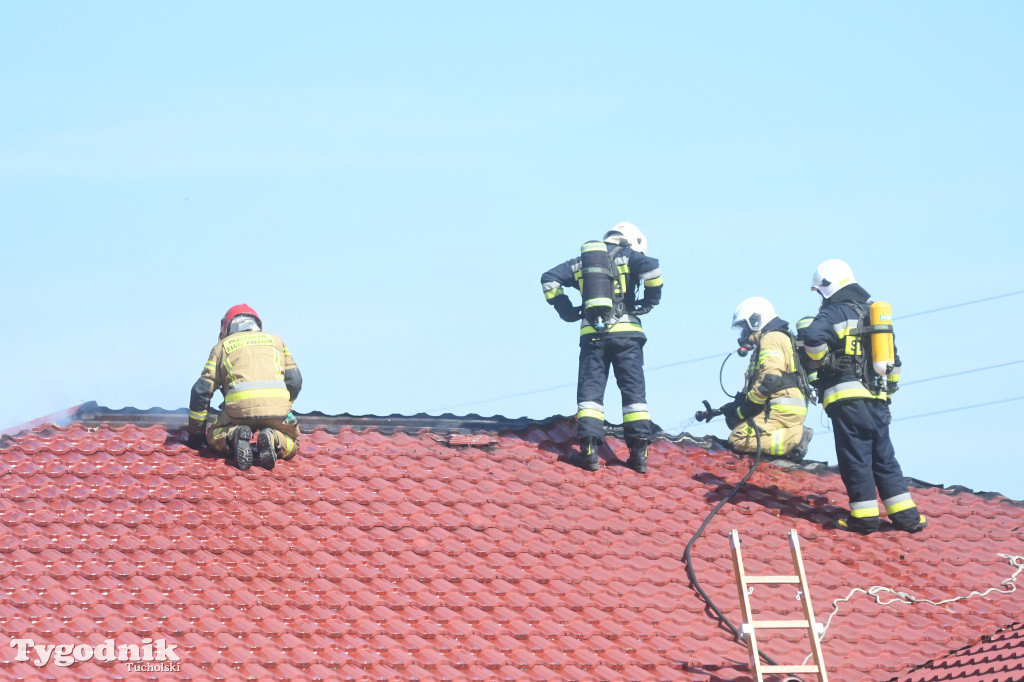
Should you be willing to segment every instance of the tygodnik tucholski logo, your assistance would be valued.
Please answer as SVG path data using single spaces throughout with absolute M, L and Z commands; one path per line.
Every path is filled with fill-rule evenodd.
M 175 651 L 177 645 L 169 644 L 163 639 L 154 640 L 147 637 L 136 643 L 119 644 L 113 639 L 107 639 L 95 646 L 88 644 L 55 644 L 37 643 L 31 639 L 12 639 L 9 645 L 17 650 L 15 661 L 23 662 L 30 661 L 37 667 L 43 667 L 49 663 L 61 667 L 67 667 L 79 662 L 94 660 L 104 662 L 116 661 L 125 663 L 130 672 L 180 672 L 180 658 Z

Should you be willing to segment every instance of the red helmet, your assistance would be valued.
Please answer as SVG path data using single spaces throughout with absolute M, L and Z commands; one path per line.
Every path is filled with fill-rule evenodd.
M 254 318 L 262 331 L 262 322 L 256 311 L 246 304 L 239 304 L 228 309 L 221 321 L 220 334 L 219 338 L 224 339 L 228 334 L 228 328 L 233 318 L 240 315 L 247 315 Z

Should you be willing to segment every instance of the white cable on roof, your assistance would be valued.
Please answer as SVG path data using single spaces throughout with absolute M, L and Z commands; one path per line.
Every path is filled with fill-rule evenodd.
M 968 599 L 975 596 L 985 596 L 994 591 L 1003 594 L 1010 594 L 1016 591 L 1016 586 L 1015 582 L 1018 576 L 1024 569 L 1024 556 L 1012 555 L 1000 553 L 996 555 L 1006 558 L 1011 566 L 1015 565 L 1016 569 L 1011 576 L 1000 583 L 1008 589 L 1000 589 L 996 587 L 989 588 L 982 592 L 974 591 L 966 595 L 958 596 L 938 601 L 917 598 L 905 592 L 900 592 L 887 587 L 877 585 L 867 588 L 855 588 L 845 597 L 833 601 L 833 610 L 826 621 L 818 641 L 823 641 L 832 620 L 838 612 L 840 603 L 850 600 L 856 593 L 860 592 L 873 596 L 879 605 L 886 605 L 897 602 L 910 604 L 923 603 L 939 606 L 949 603 Z M 878 595 L 883 592 L 889 592 L 897 597 L 884 602 Z M 804 660 L 805 665 L 812 656 L 808 655 Z

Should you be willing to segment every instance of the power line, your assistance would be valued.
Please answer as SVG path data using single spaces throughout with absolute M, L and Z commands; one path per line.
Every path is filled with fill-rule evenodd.
M 901 320 L 909 318 L 943 311 L 959 307 L 967 306 L 1020 294 L 1024 294 L 1024 289 L 1016 291 L 975 300 L 951 305 L 933 309 L 905 315 L 894 316 L 894 319 Z
M 1024 400 L 1024 396 L 1017 396 L 996 401 L 960 407 L 903 417 L 894 418 L 893 421 L 899 421 L 926 417 L 989 406 L 996 405 L 1019 400 Z
M 575 384 L 563 384 L 554 386 L 463 403 L 436 409 L 429 410 L 430 413 L 441 412 L 458 408 L 523 397 L 572 387 Z M 929 310 L 899 316 L 895 319 L 901 320 L 951 309 L 980 303 L 1016 295 L 1024 294 L 1024 290 L 1020 290 L 989 297 Z M 702 356 L 646 368 L 645 372 L 651 372 L 678 366 L 711 360 L 721 357 L 721 353 Z M 968 370 L 964 372 L 908 382 L 900 385 L 906 386 L 927 381 L 980 371 L 1018 363 L 1023 361 L 1016 361 L 1010 363 L 972 370 Z
M 1005 363 L 947 374 L 934 377 L 899 383 L 900 388 L 907 386 L 920 383 L 942 379 L 958 376 L 1009 366 L 1011 365 L 1024 363 L 1023 359 Z

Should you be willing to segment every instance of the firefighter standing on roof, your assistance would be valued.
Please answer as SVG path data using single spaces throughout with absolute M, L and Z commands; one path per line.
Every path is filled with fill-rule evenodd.
M 788 323 L 777 316 L 771 303 L 762 297 L 751 297 L 741 302 L 734 312 L 732 326 L 739 329 L 740 354 L 752 353 L 743 389 L 733 401 L 716 410 L 698 413 L 696 418 L 708 421 L 716 414 L 723 414 L 731 431 L 727 443 L 737 453 L 755 453 L 759 446 L 762 453 L 801 461 L 806 454 L 813 431 L 803 426 L 807 411 L 809 387 L 795 351 L 795 341 L 789 330 Z
M 560 264 L 542 275 L 541 282 L 545 297 L 563 320 L 570 322 L 581 320 L 580 345 L 577 396 L 577 435 L 580 446 L 579 466 L 592 471 L 599 469 L 598 449 L 604 437 L 604 395 L 610 366 L 614 367 L 615 377 L 622 395 L 624 434 L 630 455 L 626 465 L 640 473 L 646 473 L 648 446 L 653 434 L 646 397 L 643 367 L 643 347 L 646 341 L 639 319 L 661 301 L 662 283 L 658 260 L 648 256 L 646 238 L 633 224 L 623 222 L 606 232 L 602 240 L 584 243 L 580 256 Z M 565 286 L 581 290 L 583 305 L 576 308 L 565 293 Z M 641 282 L 644 288 L 643 297 L 638 300 L 637 295 Z
M 256 312 L 244 303 L 230 308 L 221 321 L 220 340 L 214 347 L 202 372 L 192 389 L 189 416 L 189 445 L 198 448 L 206 438 L 214 450 L 233 455 L 238 469 L 247 470 L 254 463 L 250 442 L 254 432 L 258 431 L 256 464 L 271 470 L 278 459 L 287 460 L 294 456 L 298 448 L 299 430 L 297 422 L 291 412 L 292 404 L 301 389 L 301 374 L 291 354 L 279 337 L 262 331 L 262 323 Z M 211 398 L 218 387 L 224 395 L 224 404 L 215 421 L 207 426 L 208 411 Z
M 856 281 L 849 264 L 832 258 L 820 264 L 813 276 L 812 287 L 822 298 L 821 310 L 801 332 L 806 354 L 818 365 L 816 385 L 824 409 L 832 421 L 839 467 L 850 501 L 850 515 L 838 521 L 837 528 L 867 535 L 879 529 L 878 495 L 892 525 L 899 530 L 917 533 L 927 524 L 911 497 L 889 435 L 889 397 L 897 388 L 901 366 L 893 346 L 891 362 L 881 362 L 881 373 L 875 369 L 867 337 L 868 325 L 869 294 Z

